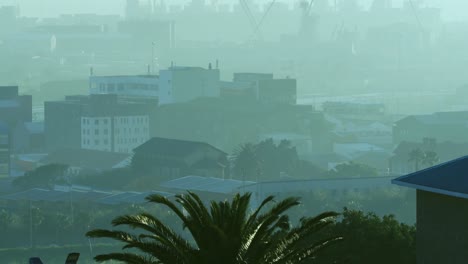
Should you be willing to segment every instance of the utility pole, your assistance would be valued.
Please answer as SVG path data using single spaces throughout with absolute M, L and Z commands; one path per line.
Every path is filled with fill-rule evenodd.
M 33 248 L 33 222 L 32 218 L 33 220 L 32 213 L 32 201 L 30 198 L 29 203 L 29 212 L 30 220 L 29 218 L 30 222 L 30 248 Z

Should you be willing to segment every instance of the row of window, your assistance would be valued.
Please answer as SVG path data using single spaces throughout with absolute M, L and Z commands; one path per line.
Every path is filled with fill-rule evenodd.
M 116 120 L 118 123 L 127 124 L 131 123 L 136 124 L 147 124 L 148 122 L 148 118 L 144 117 L 118 117 L 120 118 L 116 118 Z M 109 121 L 108 118 L 102 118 L 102 120 L 95 118 L 94 121 L 94 125 L 99 125 L 100 123 L 106 125 L 110 122 Z M 82 122 L 85 125 L 90 125 L 91 122 L 90 119 L 84 118 L 83 117 Z
M 121 144 L 136 143 L 134 144 L 139 143 L 144 143 L 146 140 L 142 138 L 117 138 L 116 141 L 117 144 Z
M 135 83 L 131 84 L 116 84 L 110 83 L 106 85 L 105 83 L 100 83 L 99 86 L 99 91 L 102 92 L 106 92 L 124 91 L 126 87 L 129 90 L 143 90 L 147 91 L 148 90 L 155 91 L 159 91 L 159 86 L 155 84 L 150 85 L 144 84 L 139 84 Z M 93 84 L 92 87 L 93 89 L 97 88 L 95 84 Z
M 91 130 L 89 129 L 83 129 L 82 134 L 85 135 L 91 135 Z M 103 130 L 103 135 L 107 135 L 109 134 L 109 130 L 106 128 L 104 129 Z M 100 134 L 100 130 L 98 129 L 94 129 L 94 135 L 98 135 Z
M 148 122 L 148 118 L 144 117 L 121 117 L 116 119 L 117 123 L 128 124 L 130 123 L 135 124 L 147 124 Z
M 144 143 L 146 140 L 142 138 L 117 138 L 116 141 L 117 144 L 142 143 Z M 109 145 L 109 140 L 107 139 L 102 140 L 102 141 L 98 139 L 91 140 L 89 139 L 83 139 L 83 146 L 88 146 L 92 144 L 90 143 L 94 143 L 95 146 L 99 146 L 102 142 L 103 145 Z
M 124 127 L 123 129 L 122 127 L 122 134 L 132 134 L 133 131 L 135 135 L 136 134 L 139 134 L 141 130 L 143 133 L 147 133 L 149 128 L 145 127 L 141 129 L 138 127 L 133 128 L 135 129 L 129 128 Z M 116 135 L 120 134 L 121 129 L 117 128 L 116 127 L 115 132 Z
M 149 128 L 145 127 L 140 130 L 141 129 L 137 127 L 133 129 L 124 127 L 123 129 L 122 127 L 122 134 L 133 134 L 139 134 L 141 130 L 145 135 L 148 131 L 148 129 Z M 92 129 L 83 129 L 82 131 L 82 135 L 91 135 L 91 133 Z M 108 128 L 106 128 L 102 130 L 102 134 L 104 135 L 108 135 L 109 133 L 109 132 Z M 101 130 L 99 129 L 94 129 L 94 135 L 100 135 Z M 115 129 L 115 134 L 118 135 L 120 134 L 120 129 L 118 128 Z
M 82 122 L 83 124 L 90 125 L 90 119 L 84 118 L 83 117 Z M 104 118 L 101 120 L 104 125 L 107 125 L 109 121 L 108 118 Z M 98 118 L 94 119 L 94 123 L 95 125 L 99 125 L 100 123 L 100 119 L 96 119 Z
M 83 144 L 84 146 L 88 146 L 92 144 L 91 143 L 90 139 L 83 139 Z M 101 143 L 101 141 L 98 139 L 93 140 L 94 146 L 99 146 Z M 109 145 L 109 143 L 108 139 L 104 139 L 102 142 L 102 144 L 105 145 Z

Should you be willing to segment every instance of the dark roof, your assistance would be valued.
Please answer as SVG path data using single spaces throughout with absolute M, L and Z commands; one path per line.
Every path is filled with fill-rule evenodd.
M 392 180 L 392 184 L 414 188 L 420 190 L 468 199 L 468 155 L 460 158 L 443 163 L 429 168 L 406 175 Z
M 68 165 L 76 167 L 86 168 L 91 169 L 112 169 L 116 165 L 128 158 L 131 154 L 121 153 L 116 153 L 103 151 L 82 149 L 71 149 L 67 148 L 58 150 L 51 153 L 44 158 L 40 160 L 40 163 L 45 164 L 50 164 L 55 163 Z
M 134 152 L 140 152 L 158 154 L 162 155 L 179 156 L 185 156 L 198 150 L 210 148 L 215 150 L 223 154 L 227 154 L 207 143 L 202 142 L 192 141 L 173 139 L 154 137 L 149 140 L 141 145 L 134 149 Z
M 204 169 L 215 168 L 219 168 L 224 167 L 227 165 L 221 162 L 223 161 L 217 161 L 210 159 L 206 158 L 199 161 L 192 165 L 192 168 Z
M 457 112 L 437 112 L 432 114 L 426 115 L 414 115 L 406 117 L 396 122 L 397 123 L 401 123 L 413 120 L 423 124 L 430 125 L 454 124 L 468 124 L 468 111 L 459 111 Z
M 0 196 L 0 200 L 27 201 L 40 201 L 59 202 L 63 201 L 78 202 L 94 202 L 104 204 L 111 204 L 115 205 L 120 204 L 142 204 L 147 202 L 145 198 L 152 194 L 158 194 L 168 198 L 175 195 L 171 193 L 158 191 L 138 192 L 115 192 L 96 190 L 82 186 L 74 186 L 71 188 L 67 186 L 57 186 L 53 189 L 49 189 L 35 188 L 23 191 L 8 194 Z

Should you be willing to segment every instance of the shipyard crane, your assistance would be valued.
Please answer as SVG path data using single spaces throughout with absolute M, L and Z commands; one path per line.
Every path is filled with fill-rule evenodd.
M 247 1 L 245 0 L 239 0 L 239 2 L 251 25 L 253 30 L 253 39 L 257 39 L 257 40 L 262 38 L 260 29 L 265 19 L 268 15 L 276 2 L 276 0 L 272 0 L 258 22 L 257 21 L 253 15 Z
M 312 15 L 311 11 L 316 1 L 315 0 L 311 0 L 309 1 L 305 0 L 301 2 L 300 1 L 300 6 L 303 12 L 302 13 L 302 18 L 300 28 L 300 32 L 305 35 L 309 35 L 314 33 L 313 32 L 315 27 L 317 17 Z

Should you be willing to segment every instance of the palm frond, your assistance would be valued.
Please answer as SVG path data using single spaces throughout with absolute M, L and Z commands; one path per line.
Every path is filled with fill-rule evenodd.
M 124 262 L 130 264 L 154 264 L 161 263 L 161 262 L 135 254 L 131 253 L 111 253 L 107 254 L 104 254 L 95 256 L 94 259 L 98 262 L 112 261 L 112 260 Z

